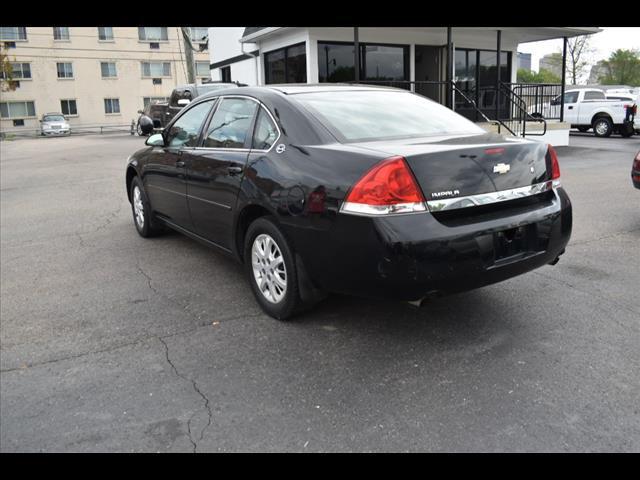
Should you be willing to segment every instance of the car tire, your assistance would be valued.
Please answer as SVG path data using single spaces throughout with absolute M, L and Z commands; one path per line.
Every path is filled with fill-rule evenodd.
M 579 132 L 580 132 L 584 133 L 588 131 L 591 127 L 585 126 L 578 126 L 577 128 Z
M 244 253 L 244 264 L 247 277 L 257 302 L 265 313 L 278 320 L 287 320 L 300 310 L 303 305 L 300 297 L 295 255 L 293 250 L 285 236 L 277 225 L 273 217 L 268 216 L 258 218 L 250 224 L 245 236 Z
M 156 236 L 164 230 L 153 217 L 152 211 L 142 184 L 138 176 L 135 176 L 131 182 L 130 191 L 130 198 L 134 224 L 138 233 L 145 238 Z
M 611 120 L 607 117 L 597 117 L 593 122 L 592 126 L 595 136 L 600 137 L 609 137 L 612 133 L 613 129 L 613 125 Z

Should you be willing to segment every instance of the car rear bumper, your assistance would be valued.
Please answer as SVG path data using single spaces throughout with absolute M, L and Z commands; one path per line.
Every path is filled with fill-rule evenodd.
M 570 238 L 572 226 L 571 202 L 561 187 L 547 193 L 544 202 L 538 205 L 521 206 L 497 212 L 489 212 L 469 218 L 462 216 L 446 219 L 431 213 L 390 216 L 377 218 L 337 214 L 333 227 L 327 231 L 307 229 L 295 236 L 296 246 L 313 281 L 324 290 L 361 296 L 393 298 L 401 300 L 417 300 L 425 297 L 464 291 L 505 280 L 552 262 L 563 252 Z

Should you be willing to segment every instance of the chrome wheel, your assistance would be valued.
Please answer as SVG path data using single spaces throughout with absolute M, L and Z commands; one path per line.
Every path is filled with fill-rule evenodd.
M 139 228 L 142 229 L 144 228 L 144 205 L 143 205 L 141 192 L 138 186 L 136 185 L 133 191 L 133 203 L 134 211 L 136 222 Z
M 254 240 L 251 250 L 252 263 L 254 278 L 262 295 L 271 303 L 277 303 L 285 296 L 287 289 L 287 275 L 285 263 L 280 248 L 272 237 L 267 234 L 260 234 Z
M 607 134 L 609 127 L 606 121 L 601 121 L 596 123 L 595 130 L 598 134 L 603 136 Z

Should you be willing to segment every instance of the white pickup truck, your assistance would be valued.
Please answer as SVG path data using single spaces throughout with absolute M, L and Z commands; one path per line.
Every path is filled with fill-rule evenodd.
M 637 106 L 636 102 L 611 99 L 607 99 L 604 91 L 597 89 L 577 89 L 566 91 L 564 95 L 564 121 L 571 124 L 571 127 L 583 132 L 593 128 L 595 136 L 608 137 L 614 132 L 626 137 L 633 135 L 635 130 L 634 123 Z M 529 107 L 529 113 L 535 116 L 551 117 L 558 116 L 562 96 L 556 96 L 550 103 Z

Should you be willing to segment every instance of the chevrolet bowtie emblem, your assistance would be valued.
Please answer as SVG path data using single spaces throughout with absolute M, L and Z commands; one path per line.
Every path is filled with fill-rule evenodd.
M 500 164 L 496 164 L 493 168 L 493 173 L 503 174 L 508 172 L 510 169 L 510 165 L 502 163 L 498 163 Z

